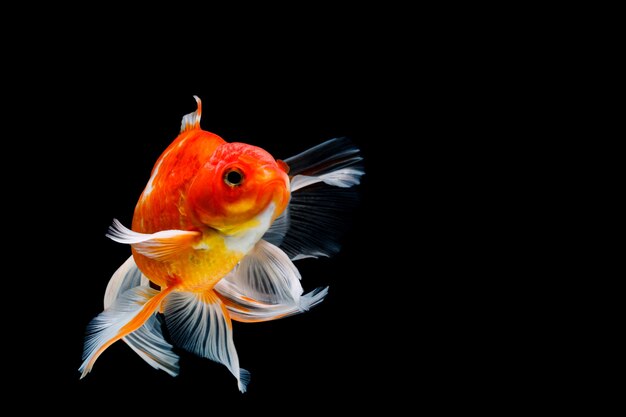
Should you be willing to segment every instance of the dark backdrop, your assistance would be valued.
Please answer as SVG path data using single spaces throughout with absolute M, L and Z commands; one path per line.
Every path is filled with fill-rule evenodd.
M 305 78 L 281 83 L 217 78 L 164 86 L 158 80 L 146 81 L 139 75 L 128 76 L 124 84 L 92 83 L 70 89 L 58 86 L 35 91 L 34 106 L 38 121 L 32 135 L 41 140 L 30 163 L 36 166 L 38 193 L 23 215 L 25 220 L 45 224 L 44 255 L 27 266 L 39 279 L 48 283 L 48 292 L 40 294 L 45 312 L 28 346 L 18 348 L 19 353 L 41 358 L 43 348 L 45 359 L 28 363 L 37 370 L 21 376 L 18 382 L 33 393 L 60 392 L 49 400 L 61 407 L 73 407 L 77 404 L 115 405 L 122 398 L 157 411 L 172 402 L 180 409 L 199 402 L 211 406 L 278 408 L 288 405 L 308 409 L 327 408 L 330 401 L 337 406 L 352 407 L 365 402 L 388 402 L 390 397 L 411 389 L 412 372 L 404 372 L 418 353 L 412 339 L 420 330 L 416 326 L 399 327 L 396 323 L 407 318 L 406 308 L 417 302 L 408 287 L 417 274 L 402 272 L 402 258 L 414 257 L 415 237 L 408 233 L 399 241 L 397 232 L 410 228 L 399 215 L 414 223 L 417 207 L 396 190 L 406 179 L 397 173 L 398 155 L 404 155 L 402 165 L 415 163 L 394 137 L 393 121 L 383 116 L 390 103 L 345 73 L 330 87 Z M 360 204 L 351 217 L 352 226 L 342 239 L 343 250 L 332 258 L 297 261 L 305 291 L 328 285 L 331 291 L 323 303 L 304 314 L 268 323 L 252 324 L 234 323 L 234 338 L 242 367 L 252 372 L 247 394 L 239 394 L 235 379 L 224 366 L 181 352 L 181 373 L 176 379 L 149 366 L 122 342 L 115 343 L 98 359 L 92 372 L 79 381 L 83 338 L 86 324 L 102 310 L 102 297 L 110 276 L 130 253 L 129 248 L 104 237 L 113 217 L 130 226 L 134 206 L 159 155 L 178 133 L 182 116 L 195 109 L 194 93 L 203 100 L 202 127 L 230 141 L 241 141 L 259 146 L 283 159 L 333 137 L 348 136 L 363 152 L 366 173 L 360 187 Z
M 525 134 L 508 152 L 503 150 L 534 110 L 531 104 L 512 126 L 498 120 L 521 95 L 515 89 L 525 77 L 507 73 L 518 61 L 500 61 L 501 53 L 511 48 L 470 36 L 481 24 L 461 13 L 473 28 L 459 30 L 447 10 L 438 23 L 436 16 L 374 6 L 369 14 L 360 6 L 319 18 L 290 10 L 292 19 L 283 19 L 283 9 L 273 13 L 279 23 L 249 14 L 259 26 L 248 32 L 248 20 L 238 13 L 229 15 L 234 21 L 221 27 L 225 14 L 184 9 L 164 21 L 117 10 L 108 19 L 104 7 L 79 17 L 67 12 L 71 24 L 50 17 L 48 29 L 35 24 L 30 9 L 18 32 L 6 36 L 2 100 L 2 196 L 4 237 L 3 320 L 4 398 L 15 401 L 23 415 L 32 409 L 88 414 L 105 409 L 120 415 L 170 410 L 179 415 L 192 411 L 205 415 L 243 410 L 276 413 L 370 411 L 391 415 L 435 409 L 486 407 L 515 390 L 516 366 L 527 352 L 508 353 L 520 340 L 499 337 L 513 325 L 491 301 L 507 304 L 517 289 L 502 287 L 518 264 L 498 264 L 498 254 L 510 251 L 504 237 L 518 218 L 498 218 L 510 203 L 499 196 L 510 187 L 501 169 L 491 170 L 492 160 L 506 166 L 528 141 Z M 342 251 L 333 258 L 298 262 L 305 290 L 330 285 L 328 298 L 308 313 L 267 324 L 235 324 L 234 336 L 242 367 L 253 373 L 247 394 L 240 394 L 226 367 L 181 352 L 181 375 L 175 379 L 150 367 L 124 344 L 117 342 L 99 358 L 91 375 L 78 380 L 85 325 L 102 310 L 102 296 L 111 274 L 129 256 L 129 248 L 106 239 L 105 234 L 114 217 L 129 225 L 133 208 L 157 157 L 178 133 L 182 116 L 195 109 L 194 93 L 203 99 L 202 127 L 226 138 L 262 146 L 278 157 L 286 157 L 332 137 L 348 135 L 364 152 L 366 172 L 361 188 L 362 202 L 344 239 Z M 495 217 L 498 236 L 489 235 L 488 225 Z M 158 31 L 144 30 L 139 23 L 153 23 Z M 487 28 L 485 38 L 502 38 Z M 497 187 L 488 187 L 494 178 L 503 180 Z M 180 33 L 186 41 L 172 41 Z

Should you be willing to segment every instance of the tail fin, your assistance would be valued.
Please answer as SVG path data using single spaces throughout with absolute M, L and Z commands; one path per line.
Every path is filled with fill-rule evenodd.
M 160 305 L 162 301 L 174 287 L 169 288 L 160 292 L 149 287 L 139 286 L 126 291 L 110 306 L 92 320 L 87 327 L 87 334 L 84 345 L 83 356 L 84 361 L 79 369 L 82 378 L 91 371 L 96 360 L 108 347 L 118 340 L 140 328 L 153 314 Z
M 173 346 L 165 340 L 160 322 L 154 313 L 140 328 L 122 338 L 138 355 L 154 368 L 163 370 L 172 376 L 177 376 L 179 372 L 179 357 L 173 350 Z M 104 309 L 109 308 L 125 291 L 142 285 L 149 286 L 149 280 L 139 271 L 132 254 L 118 269 L 112 276 L 106 289 L 104 300 Z
M 291 199 L 287 208 L 274 222 L 263 238 L 282 249 L 293 260 L 310 257 L 331 256 L 338 252 L 340 248 L 339 240 L 348 228 L 353 209 L 358 205 L 359 195 L 354 186 L 360 184 L 360 179 L 365 173 L 359 149 L 347 138 L 335 138 L 318 145 L 293 157 L 283 160 L 290 166 L 291 184 Z
M 236 378 L 240 392 L 245 392 L 250 378 L 249 372 L 239 367 L 239 361 L 232 337 L 232 324 L 225 306 L 213 290 L 209 290 L 202 293 L 176 292 L 171 294 L 164 304 L 164 312 L 166 324 L 175 345 L 193 353 L 225 365 Z

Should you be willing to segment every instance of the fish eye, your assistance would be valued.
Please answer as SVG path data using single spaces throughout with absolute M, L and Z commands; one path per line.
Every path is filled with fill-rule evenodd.
M 227 170 L 224 175 L 224 182 L 228 185 L 232 187 L 239 186 L 243 183 L 244 178 L 243 174 L 240 170 L 236 168 L 232 168 L 232 169 Z

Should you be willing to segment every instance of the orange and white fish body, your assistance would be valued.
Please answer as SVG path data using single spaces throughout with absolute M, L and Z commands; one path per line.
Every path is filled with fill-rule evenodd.
M 181 132 L 156 161 L 149 180 L 136 205 L 131 230 L 115 220 L 107 237 L 131 245 L 132 254 L 113 275 L 105 291 L 104 310 L 88 324 L 80 378 L 90 372 L 96 360 L 112 343 L 122 339 L 149 364 L 174 376 L 179 373 L 178 356 L 172 348 L 176 346 L 225 365 L 237 379 L 240 391 L 245 392 L 250 373 L 240 368 L 232 337 L 232 321 L 253 322 L 273 320 L 302 312 L 321 302 L 327 293 L 327 288 L 319 288 L 303 296 L 299 273 L 293 262 L 306 257 L 330 256 L 340 248 L 337 242 L 342 223 L 338 213 L 349 210 L 354 204 L 354 193 L 348 190 L 358 183 L 363 173 L 359 151 L 346 138 L 333 139 L 284 161 L 278 160 L 261 148 L 243 143 L 229 143 L 217 135 L 200 129 L 201 101 L 196 97 L 198 109 L 182 118 Z M 169 342 L 163 335 L 157 314 L 162 314 L 170 335 Z M 307 198 L 297 201 L 300 189 Z

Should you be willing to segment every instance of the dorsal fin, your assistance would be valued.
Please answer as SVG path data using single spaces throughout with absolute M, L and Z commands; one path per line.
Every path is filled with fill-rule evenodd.
M 193 96 L 197 103 L 197 110 L 184 116 L 182 119 L 181 128 L 181 133 L 187 131 L 193 130 L 200 129 L 200 123 L 202 107 L 200 98 L 195 95 Z

